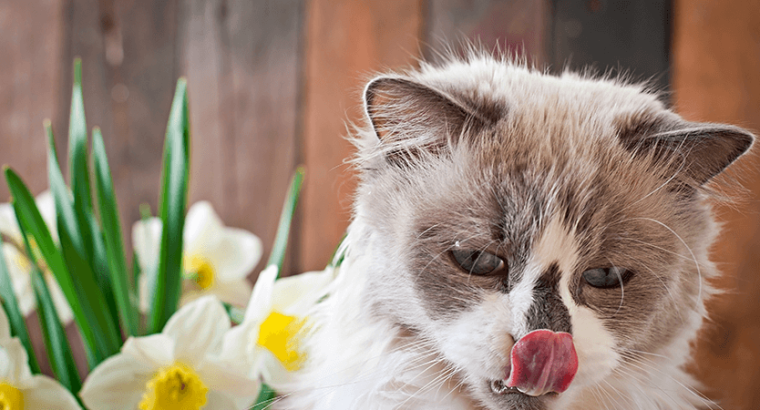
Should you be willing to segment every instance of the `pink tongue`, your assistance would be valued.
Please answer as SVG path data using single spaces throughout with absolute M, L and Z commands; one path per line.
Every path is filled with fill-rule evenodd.
M 571 335 L 563 332 L 558 333 L 548 330 L 543 329 L 533 331 L 520 339 L 513 347 L 511 351 L 511 370 L 505 384 L 509 387 L 516 387 L 519 391 L 532 396 L 538 396 L 550 392 L 563 393 L 570 385 L 578 369 L 578 361 Z

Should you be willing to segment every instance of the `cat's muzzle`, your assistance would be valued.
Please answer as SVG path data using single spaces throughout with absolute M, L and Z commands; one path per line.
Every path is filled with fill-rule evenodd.
M 510 368 L 506 370 L 505 379 L 492 381 L 490 385 L 493 393 L 500 394 L 519 392 L 527 395 L 536 397 L 550 393 L 562 393 L 568 389 L 578 369 L 578 360 L 571 334 L 563 332 L 555 332 L 545 329 L 539 329 L 531 332 L 521 338 L 512 348 L 510 355 Z

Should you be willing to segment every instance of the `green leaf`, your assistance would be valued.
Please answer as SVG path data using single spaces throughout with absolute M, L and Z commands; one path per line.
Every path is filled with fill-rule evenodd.
M 12 203 L 20 225 L 27 233 L 33 237 L 48 266 L 56 279 L 72 309 L 76 321 L 83 339 L 91 368 L 105 357 L 99 356 L 96 348 L 94 335 L 83 305 L 84 300 L 79 299 L 80 292 L 68 271 L 62 254 L 53 240 L 49 230 L 37 209 L 34 199 L 28 189 L 16 173 L 12 169 L 5 167 L 5 175 L 9 189 L 13 198 Z M 55 155 L 54 151 L 48 155 Z
M 48 288 L 29 242 L 28 236 L 19 222 L 27 254 L 30 255 L 32 283 L 37 301 L 39 319 L 50 364 L 55 375 L 60 383 L 70 391 L 75 394 L 81 389 L 81 379 L 76 367 L 70 347 L 65 332 L 58 316 Z
M 121 345 L 121 337 L 116 323 L 111 313 L 105 296 L 99 285 L 91 266 L 91 261 L 88 257 L 90 251 L 85 246 L 82 232 L 90 232 L 91 227 L 89 218 L 84 220 L 79 219 L 62 176 L 55 154 L 55 143 L 52 135 L 49 131 L 48 167 L 50 187 L 55 202 L 59 237 L 66 269 L 63 273 L 73 284 L 76 296 L 82 305 L 83 315 L 77 322 L 81 329 L 85 327 L 90 327 L 94 337 L 94 341 L 98 354 L 95 361 L 100 361 L 118 352 Z M 76 273 L 76 281 L 70 274 Z
M 230 319 L 233 323 L 235 325 L 242 323 L 245 315 L 245 310 L 225 302 L 222 303 Z
M 344 233 L 334 251 L 329 260 L 328 267 L 340 267 L 345 259 L 345 248 L 343 248 L 343 245 L 347 236 L 347 233 Z
M 252 410 L 264 410 L 269 409 L 276 398 L 277 394 L 271 387 L 263 383 L 260 392 L 255 404 L 252 408 Z
M 168 121 L 164 151 L 161 195 L 159 212 L 162 223 L 162 234 L 158 267 L 155 280 L 151 281 L 151 295 L 152 305 L 149 317 L 149 333 L 159 333 L 169 318 L 177 309 L 181 293 L 184 219 L 187 200 L 187 194 L 189 163 L 189 122 L 186 80 L 182 77 L 178 82 Z
M 299 165 L 296 170 L 291 182 L 283 207 L 272 251 L 269 258 L 267 265 L 277 264 L 278 269 L 278 278 L 281 273 L 288 241 L 289 234 L 292 221 L 299 198 L 304 176 L 304 168 Z
M 88 168 L 87 145 L 87 128 L 83 101 L 82 84 L 81 58 L 75 58 L 74 63 L 74 81 L 73 85 L 69 127 L 69 145 L 70 173 L 72 190 L 77 207 L 85 211 L 91 211 L 93 207 L 90 186 L 90 176 Z
M 82 244 L 80 254 L 88 263 L 91 271 L 95 273 L 96 281 L 107 302 L 107 308 L 114 321 L 118 321 L 118 316 L 115 298 L 112 290 L 110 270 L 102 235 L 94 215 L 87 148 L 87 128 L 83 101 L 82 84 L 81 59 L 76 58 L 74 62 L 74 74 L 69 129 L 69 168 L 74 208 Z M 47 123 L 48 135 L 52 134 Z
M 137 336 L 138 328 L 137 318 L 138 314 L 137 307 L 131 303 L 130 298 L 131 285 L 129 272 L 127 266 L 122 238 L 122 231 L 119 219 L 119 214 L 110 171 L 100 128 L 94 128 L 93 133 L 93 144 L 92 151 L 94 159 L 95 178 L 98 203 L 104 234 L 107 257 L 115 301 L 118 308 L 120 322 L 127 336 Z
M 28 354 L 29 362 L 32 373 L 39 374 L 40 370 L 33 348 L 23 316 L 20 310 L 16 296 L 14 292 L 10 276 L 2 249 L 5 245 L 0 238 L 0 302 L 9 319 L 12 335 L 19 338 Z

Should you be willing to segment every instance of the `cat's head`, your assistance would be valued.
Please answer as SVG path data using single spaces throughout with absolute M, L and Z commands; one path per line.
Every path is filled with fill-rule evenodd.
M 401 75 L 378 76 L 366 86 L 364 101 L 369 125 L 360 135 L 358 160 L 362 180 L 357 197 L 356 217 L 372 234 L 372 262 L 365 296 L 374 313 L 395 322 L 432 345 L 488 408 L 540 409 L 587 392 L 585 388 L 615 384 L 659 354 L 679 365 L 688 357 L 689 344 L 704 316 L 703 300 L 711 293 L 707 279 L 715 273 L 707 252 L 716 232 L 703 186 L 749 149 L 753 139 L 751 133 L 732 126 L 688 122 L 666 109 L 654 94 L 639 86 L 569 74 L 555 77 L 511 63 L 485 58 L 472 58 Z M 534 397 L 512 391 L 498 395 L 491 384 L 506 378 L 510 368 L 510 353 L 515 342 L 536 329 L 570 333 L 580 366 L 568 391 Z

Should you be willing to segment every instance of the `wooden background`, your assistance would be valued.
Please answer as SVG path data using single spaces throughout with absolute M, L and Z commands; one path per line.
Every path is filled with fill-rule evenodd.
M 52 118 L 59 147 L 65 145 L 71 84 L 71 63 L 75 55 L 83 57 L 85 106 L 89 125 L 102 127 L 126 233 L 139 215 L 138 205 L 147 203 L 156 211 L 163 135 L 176 79 L 183 74 L 188 78 L 193 137 L 190 201 L 209 199 L 227 224 L 246 228 L 260 236 L 269 249 L 289 178 L 297 163 L 306 165 L 307 177 L 286 263 L 288 273 L 323 268 L 348 223 L 354 179 L 344 160 L 353 152 L 346 140 L 346 121 L 360 120 L 360 90 L 371 72 L 414 65 L 419 57 L 435 60 L 441 44 L 464 38 L 481 41 L 487 47 L 522 49 L 538 63 L 557 69 L 591 64 L 598 68 L 630 69 L 637 78 L 651 78 L 671 95 L 673 106 L 690 120 L 730 122 L 760 131 L 760 3 L 753 1 L 686 0 L 637 2 L 632 0 L 191 0 L 0 0 L 0 163 L 15 167 L 36 194 L 47 187 L 42 119 Z M 760 402 L 760 292 L 760 252 L 760 167 L 753 157 L 736 174 L 748 190 L 739 204 L 718 209 L 726 230 L 714 254 L 725 274 L 720 284 L 727 291 L 710 305 L 714 320 L 700 339 L 694 371 L 707 386 L 705 392 L 729 409 L 752 409 Z M 7 186 L 0 182 L 0 201 L 8 201 Z

